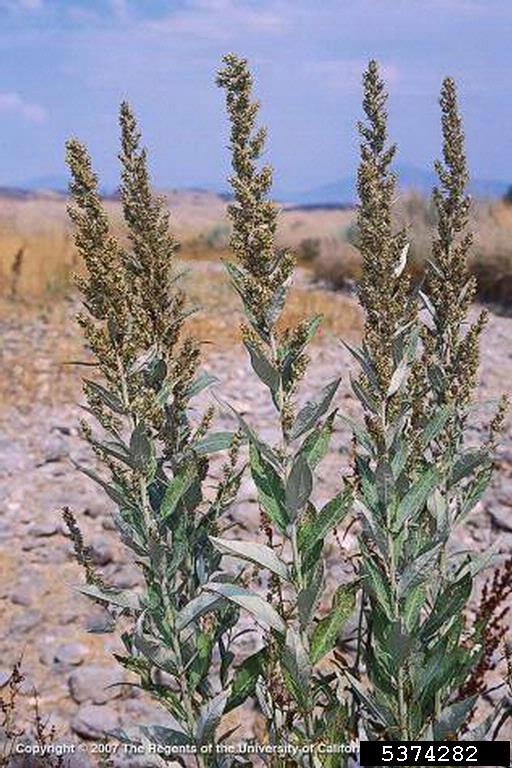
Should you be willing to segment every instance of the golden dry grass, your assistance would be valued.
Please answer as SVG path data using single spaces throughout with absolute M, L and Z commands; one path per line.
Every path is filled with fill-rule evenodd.
M 78 308 L 77 297 L 49 301 L 47 296 L 30 301 L 0 298 L 0 364 L 4 373 L 0 377 L 0 405 L 5 408 L 14 407 L 28 411 L 36 401 L 54 406 L 64 402 L 76 402 L 80 397 L 80 378 L 85 369 L 70 365 L 70 361 L 88 361 L 74 317 Z M 207 357 L 219 350 L 233 347 L 240 343 L 240 307 L 238 297 L 228 283 L 224 269 L 220 263 L 195 261 L 187 264 L 188 271 L 183 281 L 183 287 L 198 310 L 187 322 L 187 331 L 203 342 L 203 354 Z M 324 319 L 314 343 L 337 336 L 353 338 L 359 335 L 361 327 L 360 311 L 354 299 L 345 295 L 323 290 L 311 289 L 302 272 L 298 273 L 297 287 L 292 288 L 282 322 L 283 326 L 296 324 L 299 320 L 320 313 Z
M 54 194 L 25 199 L 0 198 L 0 295 L 5 297 L 13 294 L 24 300 L 31 301 L 64 293 L 69 285 L 71 273 L 80 268 L 74 249 L 66 209 L 66 200 Z M 229 230 L 226 220 L 226 203 L 216 195 L 204 192 L 176 192 L 167 194 L 172 217 L 172 225 L 178 239 L 182 244 L 181 257 L 193 260 L 219 259 L 228 255 Z M 303 239 L 325 236 L 338 237 L 350 223 L 351 211 L 304 211 L 284 210 L 281 217 L 278 236 L 280 245 L 297 248 Z M 122 237 L 122 219 L 120 202 L 108 200 L 106 204 L 114 232 Z

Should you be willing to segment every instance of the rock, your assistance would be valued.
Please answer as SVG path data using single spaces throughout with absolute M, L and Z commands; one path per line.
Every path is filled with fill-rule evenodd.
M 37 538 L 48 537 L 53 536 L 60 532 L 60 525 L 58 521 L 49 520 L 38 523 L 35 523 L 30 529 L 30 534 Z
M 36 466 L 40 467 L 46 464 L 60 461 L 68 455 L 68 452 L 65 441 L 63 440 L 62 436 L 53 434 L 49 436 L 42 447 L 42 459 Z
M 106 509 L 105 503 L 98 500 L 93 500 L 88 502 L 87 506 L 84 510 L 84 515 L 95 519 L 106 514 L 107 510 Z
M 114 552 L 112 547 L 101 537 L 94 537 L 91 542 L 89 551 L 92 562 L 96 565 L 101 566 L 108 564 L 114 559 Z
M 42 619 L 42 614 L 36 610 L 28 610 L 15 616 L 11 621 L 10 628 L 11 633 L 19 635 L 19 634 L 23 634 L 29 631 L 38 625 Z
M 81 706 L 71 721 L 71 729 L 80 736 L 86 739 L 99 739 L 107 732 L 115 729 L 118 725 L 118 716 L 114 710 L 106 706 L 100 706 L 93 704 L 87 704 Z
M 69 689 L 74 700 L 80 704 L 84 702 L 90 701 L 96 704 L 101 704 L 123 695 L 122 678 L 122 673 L 120 669 L 115 667 L 96 665 L 90 665 L 75 671 L 71 674 L 68 680 Z
M 88 632 L 97 633 L 102 633 L 110 631 L 113 627 L 114 621 L 105 609 L 104 611 L 98 611 L 88 616 L 85 623 L 85 627 Z
M 497 506 L 490 509 L 489 512 L 493 523 L 496 528 L 507 531 L 512 531 L 512 512 L 510 507 L 499 507 Z
M 78 666 L 87 658 L 88 650 L 87 646 L 79 642 L 70 642 L 59 646 L 55 652 L 54 657 L 54 662 L 71 666 Z
M 112 575 L 111 579 L 108 581 L 115 587 L 119 589 L 128 589 L 138 585 L 144 580 L 139 570 L 134 565 L 120 565 Z
M 12 603 L 26 607 L 30 606 L 38 596 L 39 592 L 37 588 L 36 584 L 28 582 L 22 582 L 14 588 L 9 595 L 9 597 Z
M 131 724 L 143 723 L 160 725 L 180 730 L 180 725 L 176 719 L 167 711 L 162 706 L 158 706 L 149 701 L 133 698 L 126 701 L 123 707 L 123 724 L 125 721 L 128 728 Z

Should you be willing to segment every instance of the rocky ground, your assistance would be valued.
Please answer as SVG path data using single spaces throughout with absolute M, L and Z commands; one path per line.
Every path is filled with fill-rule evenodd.
M 162 712 L 128 686 L 107 687 L 122 680 L 122 674 L 111 654 L 119 648 L 114 635 L 99 633 L 105 625 L 105 616 L 72 588 L 83 580 L 60 521 L 60 509 L 66 504 L 74 510 L 93 551 L 95 561 L 111 584 L 127 588 L 138 583 L 138 574 L 112 531 L 108 503 L 92 482 L 75 470 L 71 461 L 88 461 L 88 454 L 76 431 L 80 412 L 76 370 L 64 371 L 57 363 L 70 354 L 80 354 L 80 345 L 72 324 L 73 307 L 70 303 L 56 313 L 24 312 L 13 307 L 1 313 L 2 408 L 0 430 L 0 683 L 8 677 L 11 666 L 21 658 L 26 679 L 22 687 L 23 717 L 28 717 L 35 688 L 38 692 L 40 710 L 55 726 L 60 740 L 96 744 L 103 730 L 126 724 L 162 721 Z M 470 522 L 460 533 L 459 543 L 471 549 L 484 549 L 500 538 L 497 550 L 503 554 L 512 550 L 512 447 L 509 430 L 503 441 L 494 485 Z M 204 366 L 219 377 L 222 396 L 265 434 L 272 431 L 272 408 L 264 392 L 248 374 L 248 364 L 238 348 L 212 350 Z M 512 319 L 491 314 L 482 352 L 481 398 L 494 398 L 508 388 L 512 375 Z M 309 394 L 339 373 L 344 377 L 338 403 L 344 412 L 356 410 L 347 388 L 349 360 L 343 348 L 328 336 L 313 348 L 311 370 L 303 393 Z M 317 490 L 319 498 L 332 495 L 347 455 L 348 434 L 338 427 L 331 452 L 323 463 Z M 253 528 L 257 526 L 257 511 L 252 483 L 247 478 L 242 485 L 240 501 L 233 512 L 235 519 Z M 79 768 L 98 763 L 90 749 L 68 763 Z M 349 566 L 331 557 L 331 579 L 337 582 Z M 232 427 L 230 415 L 219 413 L 218 424 Z M 131 758 L 130 766 L 146 764 Z

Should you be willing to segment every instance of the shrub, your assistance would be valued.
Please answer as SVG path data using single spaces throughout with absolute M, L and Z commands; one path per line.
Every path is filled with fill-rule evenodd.
M 185 332 L 185 321 L 190 312 L 174 268 L 175 243 L 164 202 L 150 193 L 145 149 L 141 151 L 135 119 L 127 103 L 121 106 L 122 150 L 120 156 L 122 171 L 121 196 L 130 245 L 123 249 L 111 234 L 87 150 L 76 140 L 68 141 L 67 156 L 72 175 L 70 216 L 74 222 L 76 245 L 87 271 L 77 279 L 85 310 L 78 318 L 96 366 L 97 377 L 84 380 L 84 394 L 98 430 L 83 421 L 82 432 L 103 470 L 100 474 L 88 467 L 80 468 L 104 489 L 117 508 L 112 516 L 120 538 L 133 553 L 146 583 L 142 594 L 112 589 L 93 568 L 77 523 L 69 509 L 63 515 L 75 545 L 76 557 L 85 569 L 87 584 L 80 591 L 109 609 L 114 623 L 122 619 L 124 652 L 115 658 L 138 677 L 138 685 L 155 697 L 170 714 L 170 728 L 143 724 L 136 736 L 121 734 L 119 738 L 170 745 L 200 745 L 216 741 L 216 730 L 228 702 L 232 655 L 230 649 L 238 612 L 231 604 L 212 614 L 217 597 L 203 594 L 203 584 L 217 579 L 220 557 L 208 537 L 219 532 L 219 518 L 236 494 L 241 472 L 237 469 L 238 439 L 233 434 L 210 432 L 211 410 L 192 420 L 191 399 L 211 383 L 211 377 L 199 373 L 199 343 Z M 211 451 L 230 449 L 224 472 L 213 496 L 204 493 Z M 220 654 L 222 664 L 212 673 L 213 652 Z M 204 758 L 197 753 L 197 765 L 204 765 Z
M 419 319 L 417 302 L 406 271 L 407 245 L 404 230 L 394 230 L 392 213 L 395 179 L 389 168 L 396 148 L 386 145 L 385 90 L 373 61 L 365 75 L 364 105 L 367 121 L 359 127 L 362 138 L 358 185 L 361 202 L 358 219 L 363 267 L 359 296 L 367 317 L 362 347 L 353 353 L 361 366 L 361 375 L 352 386 L 363 407 L 364 422 L 355 428 L 355 482 L 364 535 L 361 539 L 362 618 L 361 657 L 347 675 L 359 704 L 356 719 L 370 737 L 404 740 L 457 738 L 467 731 L 478 700 L 478 690 L 467 684 L 484 655 L 483 626 L 478 622 L 469 627 L 464 622 L 479 566 L 477 558 L 450 553 L 450 541 L 484 492 L 491 478 L 496 435 L 504 419 L 505 403 L 501 403 L 489 427 L 489 438 L 478 448 L 468 442 L 467 431 L 478 369 L 478 340 L 485 324 L 485 312 L 465 331 L 467 313 L 477 286 L 466 265 L 471 236 L 466 230 L 469 204 L 465 191 L 467 172 L 454 83 L 449 79 L 444 81 L 441 97 L 444 164 L 436 163 L 440 186 L 433 192 L 439 225 L 421 301 L 431 317 L 426 323 Z M 482 739 L 492 726 L 493 717 L 478 732 Z M 358 664 L 364 660 L 364 675 Z
M 313 264 L 313 274 L 316 279 L 337 290 L 351 290 L 361 277 L 361 257 L 355 246 L 338 239 L 322 239 L 320 253 Z
M 309 265 L 317 259 L 321 251 L 321 241 L 317 238 L 306 238 L 301 240 L 297 248 L 297 257 L 299 261 Z
M 231 130 L 233 198 L 228 207 L 233 257 L 225 266 L 244 311 L 240 334 L 256 378 L 266 389 L 275 414 L 275 441 L 266 442 L 238 412 L 236 434 L 211 432 L 212 410 L 194 419 L 190 400 L 210 382 L 198 373 L 199 345 L 186 333 L 187 303 L 174 270 L 175 243 L 163 203 L 151 195 L 145 155 L 130 107 L 122 105 L 122 203 L 130 244 L 125 248 L 112 236 L 86 149 L 74 139 L 68 143 L 76 243 L 87 272 L 78 281 L 86 311 L 78 318 L 97 367 L 97 378 L 84 381 L 84 393 L 100 434 L 84 422 L 83 432 L 104 471 L 82 470 L 102 486 L 117 508 L 113 518 L 121 538 L 135 554 L 146 583 L 141 593 L 113 591 L 93 568 L 78 525 L 69 509 L 64 516 L 88 581 L 81 591 L 108 607 L 114 621 L 123 618 L 125 653 L 116 657 L 172 715 L 169 727 L 142 726 L 137 735 L 118 733 L 120 739 L 193 746 L 196 764 L 221 768 L 247 762 L 235 755 L 200 751 L 227 738 L 223 717 L 252 698 L 262 715 L 273 768 L 346 765 L 345 757 L 324 757 L 303 747 L 363 737 L 402 740 L 495 737 L 511 709 L 505 698 L 490 718 L 470 729 L 494 652 L 502 639 L 503 603 L 510 593 L 512 568 L 508 562 L 483 593 L 476 619 L 470 624 L 468 607 L 483 559 L 451 551 L 457 529 L 481 498 L 492 476 L 494 451 L 505 414 L 505 400 L 499 404 L 485 440 L 477 447 L 468 440 L 478 369 L 478 348 L 486 314 L 468 326 L 467 315 L 477 286 L 469 271 L 467 172 L 462 131 L 453 80 L 444 81 L 441 98 L 444 163 L 436 164 L 440 184 L 433 194 L 437 224 L 424 286 L 419 291 L 410 269 L 408 234 L 395 212 L 394 146 L 387 143 L 386 90 L 373 60 L 365 73 L 357 229 L 361 271 L 357 289 L 365 320 L 361 347 L 349 348 L 361 371 L 350 380 L 363 415 L 351 425 L 353 466 L 328 502 L 318 509 L 314 496 L 318 465 L 327 452 L 340 413 L 334 402 L 340 383 L 340 372 L 301 408 L 298 393 L 309 364 L 308 345 L 323 319 L 318 315 L 284 328 L 288 289 L 295 268 L 295 256 L 275 244 L 279 210 L 269 197 L 273 171 L 261 163 L 266 131 L 257 127 L 258 104 L 253 100 L 251 75 L 245 60 L 229 54 L 216 80 L 225 91 Z M 237 458 L 243 442 L 248 443 L 248 467 L 257 490 L 262 541 L 227 537 L 224 516 L 242 480 Z M 359 525 L 356 577 L 330 592 L 323 553 L 329 533 L 345 523 Z M 237 646 L 239 612 L 252 620 L 258 638 L 252 653 L 241 659 Z M 228 450 L 224 472 L 212 496 L 205 492 L 211 451 Z M 351 617 L 356 650 L 339 644 Z M 237 564 L 225 571 L 225 555 Z M 339 558 L 349 557 L 339 544 Z

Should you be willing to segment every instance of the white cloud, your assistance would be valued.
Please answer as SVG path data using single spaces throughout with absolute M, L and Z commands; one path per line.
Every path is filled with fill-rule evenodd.
M 42 106 L 35 103 L 24 100 L 19 93 L 11 92 L 0 92 L 0 112 L 9 113 L 18 115 L 27 120 L 34 123 L 41 123 L 45 121 L 47 117 L 47 112 Z
M 184 8 L 160 19 L 147 22 L 143 25 L 146 29 L 160 33 L 176 33 L 193 38 L 215 40 L 219 41 L 228 38 L 235 32 L 252 32 L 257 34 L 279 31 L 283 24 L 283 19 L 281 15 L 270 8 L 258 7 L 251 7 L 245 2 L 238 0 L 191 0 Z

